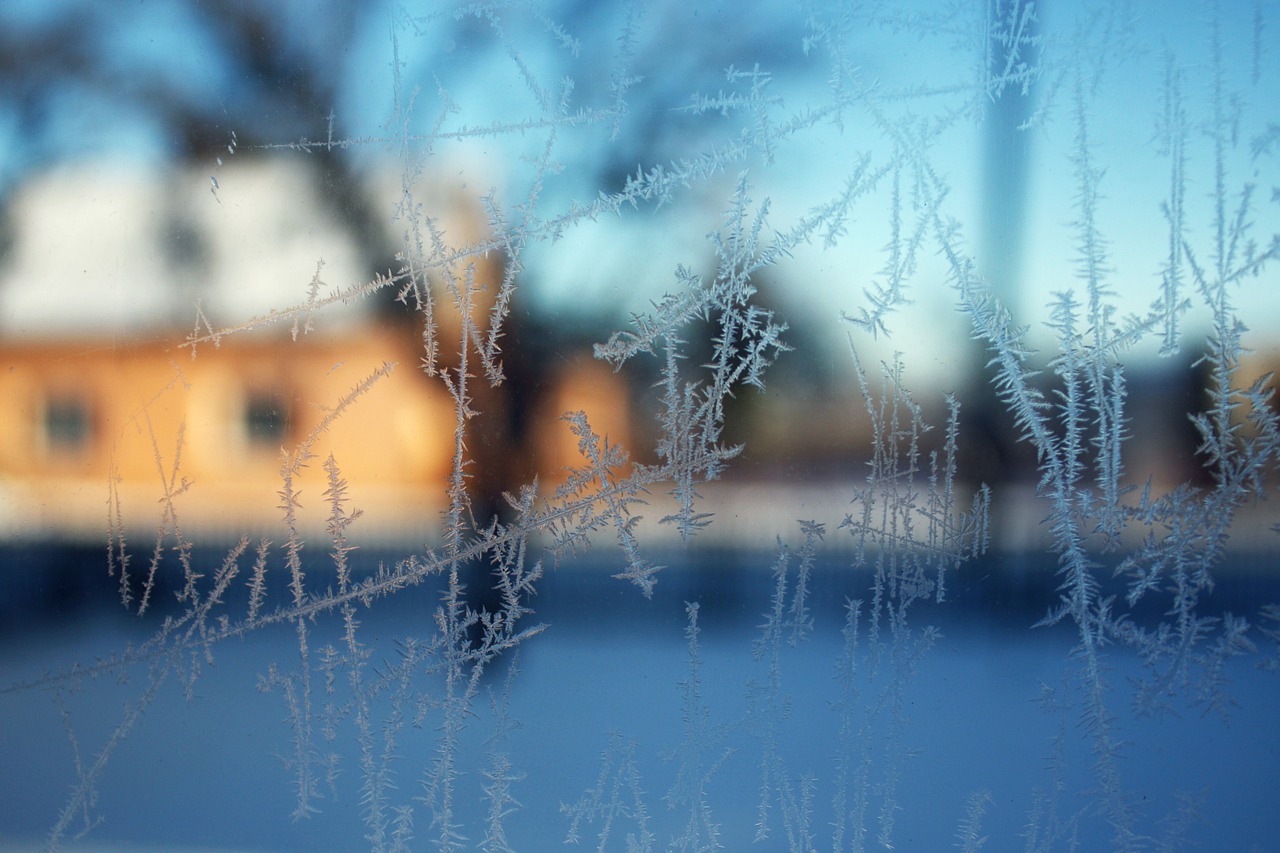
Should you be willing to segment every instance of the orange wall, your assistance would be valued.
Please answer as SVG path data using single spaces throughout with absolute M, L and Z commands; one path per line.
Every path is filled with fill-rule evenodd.
M 106 525 L 108 485 L 115 474 L 127 527 L 154 526 L 182 435 L 177 486 L 185 479 L 191 487 L 179 500 L 180 520 L 207 526 L 262 525 L 277 518 L 284 448 L 295 449 L 352 388 L 389 362 L 398 362 L 314 441 L 313 457 L 299 479 L 304 509 L 327 515 L 323 461 L 332 452 L 352 488 L 352 497 L 372 504 L 366 511 L 395 509 L 398 523 L 415 514 L 413 504 L 430 514 L 449 469 L 452 423 L 447 396 L 417 376 L 417 356 L 398 339 L 366 328 L 361 335 L 338 341 L 292 343 L 274 338 L 245 336 L 225 340 L 220 348 L 204 347 L 194 361 L 186 350 L 155 345 L 87 347 L 81 344 L 11 344 L 0 350 L 0 392 L 9 412 L 0 422 L 0 481 L 7 487 L 6 525 L 15 532 L 76 534 Z M 48 407 L 60 400 L 80 400 L 89 419 L 84 442 L 78 446 L 49 440 L 45 423 Z M 246 422 L 246 406 L 253 395 L 278 400 L 285 415 L 283 433 L 255 441 Z
M 283 449 L 294 452 L 344 396 L 388 362 L 397 363 L 314 440 L 313 457 L 297 479 L 303 529 L 311 536 L 322 535 L 329 511 L 324 460 L 332 453 L 348 483 L 350 502 L 365 512 L 350 535 L 427 539 L 438 529 L 454 447 L 454 406 L 442 384 L 421 374 L 419 346 L 389 329 L 366 326 L 345 336 L 292 342 L 287 336 L 241 335 L 224 339 L 219 349 L 203 344 L 196 359 L 179 347 L 43 342 L 0 345 L 0 395 L 8 412 L 0 421 L 0 533 L 12 536 L 54 536 L 105 540 L 112 483 L 126 531 L 151 535 L 162 517 L 166 478 L 172 478 L 179 433 L 183 442 L 175 488 L 190 484 L 174 503 L 185 535 L 282 535 L 280 496 Z M 583 464 L 562 413 L 585 408 L 597 432 L 624 444 L 630 431 L 626 386 L 612 370 L 587 358 L 547 377 L 527 443 L 511 450 L 528 458 L 511 462 L 513 470 L 536 472 L 546 493 L 563 481 L 565 468 Z M 88 418 L 82 444 L 50 441 L 46 410 L 57 401 L 80 401 Z M 248 399 L 276 399 L 287 413 L 283 435 L 254 439 L 245 419 Z

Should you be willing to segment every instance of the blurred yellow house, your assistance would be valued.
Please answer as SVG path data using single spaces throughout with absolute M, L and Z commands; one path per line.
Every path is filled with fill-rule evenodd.
M 373 384 L 313 439 L 312 457 L 295 482 L 302 505 L 300 520 L 309 536 L 322 534 L 330 511 L 324 462 L 331 454 L 348 484 L 349 508 L 364 510 L 351 534 L 380 539 L 431 539 L 439 527 L 454 450 L 456 410 L 443 385 L 422 375 L 413 341 L 389 329 L 373 326 L 321 339 L 255 335 L 234 336 L 192 358 L 188 350 L 152 344 L 92 346 L 80 341 L 28 341 L 0 344 L 0 392 L 8 412 L 0 422 L 0 518 L 7 537 L 101 539 L 117 523 L 132 534 L 153 532 L 163 519 L 165 495 L 173 495 L 177 526 L 186 536 L 282 535 L 281 468 L 352 389 L 373 377 Z M 581 464 L 574 439 L 557 415 L 581 408 L 612 441 L 627 440 L 629 412 L 625 385 L 608 367 L 584 359 L 548 380 L 548 391 L 538 405 L 527 440 L 506 450 L 529 457 L 511 461 L 514 468 L 534 471 L 546 487 L 553 487 L 567 466 Z
M 56 538 L 104 542 L 113 524 L 149 539 L 165 517 L 167 495 L 173 496 L 174 524 L 186 537 L 282 536 L 281 468 L 351 390 L 376 375 L 376 382 L 314 439 L 310 460 L 297 479 L 304 533 L 322 536 L 329 513 L 324 462 L 332 454 L 347 482 L 351 508 L 364 511 L 349 535 L 422 542 L 438 534 L 453 457 L 457 415 L 444 383 L 422 374 L 422 337 L 378 318 L 366 305 L 338 303 L 325 309 L 324 332 L 292 337 L 277 326 L 224 336 L 219 346 L 201 345 L 197 358 L 180 344 L 194 301 L 223 328 L 300 301 L 312 279 L 354 283 L 365 279 L 353 234 L 326 209 L 308 160 L 241 157 L 219 169 L 221 193 L 210 196 L 208 171 L 196 166 L 170 174 L 113 163 L 88 163 L 36 176 L 9 197 L 3 216 L 12 237 L 0 264 L 0 484 L 0 538 Z M 588 358 L 556 362 L 555 375 L 542 376 L 519 436 L 503 435 L 502 398 L 472 383 L 488 416 L 467 423 L 473 489 L 512 489 L 536 475 L 547 489 L 562 480 L 565 466 L 580 464 L 575 440 L 558 416 L 581 408 L 611 441 L 628 441 L 630 417 L 627 388 L 619 375 Z M 466 191 L 439 181 L 423 183 L 420 197 L 460 246 L 483 238 L 483 218 Z M 500 252 L 481 257 L 476 275 L 490 298 L 503 274 Z M 445 339 L 456 340 L 457 319 L 440 310 L 435 318 Z M 369 190 L 389 212 L 394 205 L 377 186 Z

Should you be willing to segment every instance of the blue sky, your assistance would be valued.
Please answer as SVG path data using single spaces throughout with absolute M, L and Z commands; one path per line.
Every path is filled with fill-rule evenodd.
M 278 74 L 302 68 L 331 99 L 290 116 L 279 109 L 281 81 L 254 77 L 255 67 L 232 54 L 229 32 L 206 4 L 166 0 L 121 4 L 83 0 L 16 0 L 0 6 L 0 32 L 9 44 L 58 44 L 96 73 L 52 81 L 18 78 L 0 98 L 0 191 L 9 191 L 35 169 L 73 158 L 123 158 L 146 163 L 177 163 L 187 154 L 166 101 L 198 116 L 214 137 L 252 128 L 262 142 L 322 138 L 330 112 L 339 137 L 375 139 L 351 151 L 357 170 L 396 156 L 394 111 L 399 96 L 404 124 L 418 134 L 529 120 L 531 128 L 434 146 L 435 161 L 477 164 L 467 185 L 481 194 L 492 191 L 509 215 L 517 216 L 532 187 L 532 165 L 549 141 L 537 88 L 581 111 L 608 109 L 629 8 L 622 3 L 552 2 L 539 13 L 501 6 L 493 19 L 441 13 L 420 18 L 393 2 L 266 4 Z M 533 211 L 545 217 L 614 190 L 637 168 L 669 163 L 735 139 L 748 123 L 744 114 L 692 115 L 691 96 L 746 90 L 726 78 L 726 68 L 766 70 L 774 125 L 830 101 L 833 68 L 821 48 L 804 49 L 816 26 L 790 2 L 740 4 L 662 0 L 645 5 L 635 21 L 626 114 L 616 122 L 588 122 L 556 130 L 551 157 L 557 171 L 547 175 Z M 707 240 L 740 169 L 750 174 L 753 200 L 771 199 L 771 226 L 782 232 L 813 206 L 828 202 L 861 153 L 889 157 L 888 142 L 856 105 L 777 145 L 772 162 L 759 155 L 726 164 L 723 174 L 682 191 L 672 205 L 579 224 L 556 242 L 533 247 L 526 256 L 530 296 L 543 309 L 571 312 L 602 303 L 638 308 L 673 284 L 675 266 L 710 264 Z M 1211 223 L 1208 118 L 1208 9 L 1204 4 L 1143 2 L 1103 5 L 1129 28 L 1097 57 L 1109 66 L 1087 98 L 1093 153 L 1104 167 L 1098 220 L 1107 236 L 1121 311 L 1142 312 L 1152 299 L 1169 236 L 1159 206 L 1168 193 L 1169 165 L 1155 138 L 1165 50 L 1176 56 L 1196 130 L 1192 135 L 1187 223 L 1201 239 Z M 883 103 L 898 117 L 936 117 L 964 105 L 981 60 L 975 47 L 983 5 L 916 3 L 887 6 L 899 24 L 849 29 L 851 71 L 863 85 L 892 90 L 915 86 L 954 87 L 950 93 Z M 1045 74 L 1033 95 L 1050 110 L 1028 134 L 1031 148 L 1022 285 L 1016 303 L 1028 322 L 1042 321 L 1051 292 L 1078 285 L 1072 274 L 1076 186 L 1072 166 L 1071 79 Z M 1258 181 L 1257 229 L 1263 239 L 1277 230 L 1275 154 L 1250 162 L 1247 139 L 1265 128 L 1279 99 L 1273 42 L 1275 3 L 1226 4 L 1225 53 L 1243 141 L 1229 156 L 1231 182 Z M 846 238 L 832 250 L 803 247 L 778 273 L 786 282 L 783 302 L 828 319 L 859 309 L 884 263 L 886 193 L 880 189 L 856 208 Z M 999 190 L 983 180 L 981 127 L 975 118 L 957 122 L 928 152 L 932 164 L 951 186 L 946 213 L 964 222 L 970 247 L 980 245 L 982 194 Z M 923 341 L 963 334 L 935 257 L 922 258 L 911 306 L 902 311 L 898 329 Z M 1104 18 L 1080 13 L 1081 4 L 1040 3 L 1045 39 L 1060 52 L 1082 26 L 1104 27 Z M 1280 288 L 1251 285 L 1240 294 L 1271 338 L 1280 327 Z M 392 50 L 399 52 L 401 86 L 393 87 Z M 833 341 L 845 334 L 840 322 L 824 325 Z M 1265 22 L 1255 48 L 1255 15 Z

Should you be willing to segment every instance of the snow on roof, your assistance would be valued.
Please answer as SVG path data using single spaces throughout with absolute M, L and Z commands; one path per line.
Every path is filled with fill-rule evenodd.
M 219 167 L 215 177 L 206 169 L 191 166 L 175 173 L 112 162 L 88 162 L 62 167 L 37 175 L 14 193 L 6 214 L 11 242 L 0 264 L 0 335 L 17 336 L 112 335 L 194 323 L 196 301 L 214 324 L 230 325 L 303 301 L 319 268 L 323 293 L 367 279 L 353 237 L 327 210 L 306 164 L 282 158 L 237 158 Z M 356 315 L 362 309 L 339 306 L 325 312 L 331 321 L 336 314 Z

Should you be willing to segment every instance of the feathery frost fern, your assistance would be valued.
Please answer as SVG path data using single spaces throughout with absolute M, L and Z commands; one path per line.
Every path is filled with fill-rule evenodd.
M 75 784 L 47 839 L 51 849 L 99 821 L 95 803 L 117 753 L 161 692 L 176 688 L 198 702 L 202 676 L 228 642 L 282 629 L 296 637 L 297 659 L 266 666 L 258 684 L 286 709 L 295 819 L 315 815 L 332 795 L 357 798 L 369 848 L 512 851 L 548 842 L 518 838 L 523 795 L 546 768 L 521 765 L 519 663 L 551 627 L 538 619 L 534 599 L 552 567 L 580 554 L 649 597 L 674 569 L 657 564 L 665 528 L 693 548 L 719 522 L 711 484 L 733 469 L 744 448 L 726 438 L 736 399 L 768 392 L 771 367 L 817 342 L 796 337 L 760 282 L 840 293 L 852 410 L 846 422 L 868 425 L 866 467 L 843 503 L 795 525 L 800 510 L 777 504 L 777 550 L 742 708 L 709 690 L 700 603 L 686 604 L 687 675 L 676 686 L 683 725 L 663 778 L 655 778 L 628 731 L 581 733 L 601 757 L 598 776 L 564 792 L 557 831 L 570 843 L 627 851 L 730 849 L 734 837 L 715 791 L 730 774 L 756 777 L 752 836 L 758 849 L 849 851 L 911 846 L 903 826 L 929 808 L 912 789 L 911 685 L 941 636 L 934 614 L 1009 531 L 999 508 L 1030 499 L 1015 477 L 984 483 L 963 478 L 968 411 L 991 399 L 1034 459 L 1039 528 L 1057 564 L 1057 592 L 1039 625 L 1070 625 L 1075 643 L 1060 687 L 1043 689 L 1045 712 L 1063 720 L 1020 838 L 994 837 L 983 824 L 1008 806 L 981 785 L 950 809 L 957 848 L 1073 849 L 1103 826 L 1114 850 L 1173 849 L 1192 831 L 1194 809 L 1185 802 L 1152 803 L 1125 782 L 1130 750 L 1119 712 L 1131 698 L 1111 673 L 1117 650 L 1131 648 L 1145 665 L 1131 697 L 1140 711 L 1229 709 L 1228 662 L 1252 654 L 1276 668 L 1277 605 L 1225 615 L 1206 608 L 1239 515 L 1273 491 L 1280 436 L 1272 379 L 1247 365 L 1246 290 L 1274 287 L 1276 150 L 1272 5 L 1259 2 L 1242 31 L 1229 4 L 1177 11 L 1208 23 L 1198 65 L 1148 35 L 1123 4 L 1055 9 L 1051 29 L 1034 3 L 804 4 L 785 56 L 737 56 L 672 99 L 662 64 L 690 46 L 656 49 L 669 7 L 627 3 L 596 13 L 615 22 L 605 66 L 587 64 L 588 24 L 539 4 L 463 3 L 439 12 L 398 11 L 393 26 L 393 110 L 384 138 L 342 138 L 279 140 L 273 155 L 303 157 L 315 150 L 389 149 L 400 158 L 399 267 L 324 295 L 318 272 L 303 301 L 247 323 L 220 328 L 201 311 L 187 344 L 195 358 L 215 358 L 218 343 L 262 326 L 323 335 L 326 307 L 386 295 L 421 328 L 420 364 L 380 367 L 335 401 L 310 437 L 282 452 L 276 538 L 240 538 L 215 565 L 203 566 L 184 527 L 183 436 L 151 435 L 162 486 L 158 532 L 146 558 L 127 537 L 113 480 L 108 564 L 125 609 L 142 617 L 155 607 L 161 573 L 180 572 L 177 611 L 167 607 L 151 639 L 8 690 L 45 692 L 66 717 Z M 580 412 L 563 413 L 581 458 L 558 485 L 522 482 L 489 507 L 472 490 L 483 413 L 513 376 L 506 350 L 515 303 L 538 254 L 607 218 L 672 222 L 706 199 L 718 199 L 702 256 L 664 255 L 670 287 L 593 350 L 609 366 L 652 372 L 653 447 L 621 447 Z M 436 540 L 370 572 L 357 567 L 362 511 L 338 457 L 316 458 L 316 441 L 392 371 L 418 370 L 451 401 L 452 465 Z M 953 154 L 1005 99 L 1024 99 L 1019 139 L 1032 139 L 1069 174 L 1071 275 L 1043 268 L 1066 260 L 1035 257 L 1025 284 L 1055 289 L 1043 323 L 986 272 L 992 262 L 973 251 L 983 225 L 970 221 Z M 1135 367 L 1156 352 L 1203 377 L 1204 406 L 1187 412 L 1200 441 L 1182 486 L 1130 475 Z M 454 22 L 507 59 L 525 111 L 478 119 L 440 83 L 433 100 L 405 70 L 412 39 Z M 436 159 L 473 140 L 507 147 L 521 158 L 512 187 L 483 193 L 484 233 L 459 240 L 416 191 Z M 814 615 L 822 595 L 844 602 L 828 698 L 833 730 L 826 767 L 792 767 L 784 744 L 794 723 L 787 662 L 828 626 Z M 1147 97 L 1155 127 L 1124 144 L 1153 147 L 1168 165 L 1166 198 L 1126 200 L 1096 136 L 1118 75 L 1138 81 L 1154 68 L 1160 84 Z M 65 699 L 102 678 L 130 679 L 137 693 L 103 743 L 82 742 Z M 676 128 L 618 180 L 586 185 L 595 165 L 574 158 L 666 121 Z M 390 645 L 364 626 L 392 598 L 430 583 L 443 593 L 413 633 Z M 1165 253 L 1121 274 L 1114 249 L 1135 237 L 1109 231 L 1115 206 L 1128 218 L 1161 223 Z M 990 392 L 943 394 L 913 385 L 913 357 L 969 363 Z M 326 538 L 305 538 L 298 477 L 318 465 L 325 473 Z M 930 350 L 917 332 L 923 306 L 954 305 L 969 337 Z M 1068 790 L 1066 766 L 1080 744 L 1089 750 L 1090 792 Z M 877 68 L 880 40 L 918 57 L 896 77 Z M 477 728 L 488 733 L 483 763 L 472 765 L 462 745 Z M 835 591 L 814 581 L 831 560 L 842 562 Z M 544 74 L 548 52 L 570 76 Z M 796 179 L 836 162 L 843 172 Z M 853 257 L 879 256 L 863 275 Z M 840 156 L 807 164 L 818 148 Z M 306 554 L 327 552 L 324 570 Z

